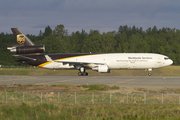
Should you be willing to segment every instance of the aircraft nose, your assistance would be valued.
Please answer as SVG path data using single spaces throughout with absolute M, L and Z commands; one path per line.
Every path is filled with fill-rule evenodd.
M 170 65 L 174 63 L 173 62 L 170 58 Z
M 173 64 L 173 62 L 170 58 L 167 62 L 168 66 L 169 65 Z

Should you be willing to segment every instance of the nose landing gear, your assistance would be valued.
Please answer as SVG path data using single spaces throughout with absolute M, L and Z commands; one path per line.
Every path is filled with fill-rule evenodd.
M 148 69 L 148 76 L 151 76 L 153 74 L 151 73 L 152 69 Z
M 151 76 L 152 75 L 149 71 L 148 75 Z

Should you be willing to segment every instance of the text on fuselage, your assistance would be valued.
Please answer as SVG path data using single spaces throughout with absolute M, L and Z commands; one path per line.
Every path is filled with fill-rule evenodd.
M 151 57 L 128 57 L 128 59 L 154 59 Z

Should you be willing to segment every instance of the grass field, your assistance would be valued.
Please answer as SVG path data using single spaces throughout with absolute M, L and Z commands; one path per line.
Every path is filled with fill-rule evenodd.
M 38 68 L 0 68 L 0 75 L 72 75 L 77 76 L 78 70 L 71 69 L 57 70 L 53 70 Z M 100 75 L 109 76 L 147 76 L 148 72 L 149 71 L 141 70 L 111 70 L 111 73 L 100 73 L 95 71 L 89 70 L 87 70 L 90 76 L 102 76 Z M 166 67 L 157 69 L 153 69 L 152 74 L 154 76 L 180 76 L 180 66 L 170 66 Z
M 178 105 L 146 105 L 140 104 L 142 105 L 130 104 L 121 104 L 123 105 L 116 104 L 108 105 L 110 104 L 93 105 L 71 104 L 49 104 L 45 103 L 41 104 L 37 103 L 21 103 L 19 104 L 0 104 L 0 119 L 7 120 L 15 120 L 19 119 L 24 120 L 153 120 L 179 120 L 180 114 L 180 106 Z
M 58 94 L 48 94 L 42 95 L 42 104 L 41 101 L 41 94 L 31 94 L 25 93 L 23 98 L 23 95 L 24 94 L 12 91 L 7 91 L 7 104 L 5 99 L 6 99 L 5 95 L 6 93 L 1 91 L 0 94 L 1 98 L 0 103 L 0 119 L 7 120 L 20 119 L 24 119 L 29 120 L 27 119 L 49 120 L 89 120 L 120 120 L 118 119 L 127 120 L 145 120 L 143 119 L 150 120 L 154 119 L 161 120 L 179 120 L 180 114 L 180 107 L 179 103 L 172 103 L 173 98 L 166 98 L 163 105 L 161 102 L 161 96 L 152 96 L 146 99 L 149 99 L 145 105 L 144 100 L 144 96 L 133 95 L 129 95 L 129 100 L 127 104 L 127 96 L 125 95 L 113 94 L 111 104 L 110 103 L 110 98 L 108 93 L 94 93 L 94 102 L 92 102 L 92 93 L 84 93 L 82 92 L 76 93 L 76 104 L 75 101 L 75 93 L 66 93 L 60 94 L 60 98 L 58 100 Z M 180 99 L 176 99 L 177 101 Z M 170 103 L 166 102 L 169 101 Z
M 143 119 L 150 120 L 179 120 L 180 116 L 180 97 L 176 90 L 180 89 L 174 89 L 162 90 L 167 92 L 165 92 L 162 100 L 162 91 L 155 91 L 157 92 L 150 91 L 145 95 L 142 91 L 148 92 L 144 89 L 140 89 L 138 93 L 125 94 L 121 93 L 109 93 L 109 91 L 120 88 L 116 86 L 98 85 L 82 85 L 78 86 L 66 85 L 39 86 L 33 85 L 1 85 L 0 98 L 0 120 L 15 120 L 19 119 L 34 120 L 34 119 L 41 120 L 145 120 Z M 66 89 L 69 91 L 59 92 L 55 91 L 51 92 L 47 90 L 51 89 L 57 90 L 58 88 L 63 90 Z M 168 95 L 169 91 L 174 92 L 173 95 Z M 75 88 L 80 91 L 76 92 L 75 93 L 74 87 Z M 46 91 L 42 92 L 44 87 Z M 74 91 L 70 90 L 73 89 Z
M 140 93 L 142 94 L 132 93 L 127 94 L 123 93 L 116 93 L 96 92 L 49 92 L 35 92 L 27 93 L 27 91 L 23 93 L 17 92 L 8 91 L 8 92 L 1 91 L 0 94 L 0 102 L 3 103 L 23 103 L 21 102 L 30 103 L 50 103 L 57 104 L 55 103 L 68 104 L 153 104 L 151 105 L 158 104 L 180 104 L 180 96 L 176 94 L 177 95 L 159 94 L 152 94 L 146 93 L 148 94 Z
M 172 89 L 168 90 L 164 89 L 158 92 L 153 90 L 151 94 L 146 94 L 146 98 L 143 93 L 148 91 L 144 88 L 138 89 L 141 94 L 137 93 L 128 94 L 128 102 L 127 99 L 127 94 L 115 93 L 110 94 L 106 91 L 113 89 L 120 89 L 115 86 L 110 87 L 108 86 L 90 86 L 83 85 L 78 87 L 83 87 L 85 91 L 74 92 L 63 92 L 59 93 L 59 97 L 57 92 L 45 93 L 41 95 L 41 91 L 37 92 L 31 91 L 29 94 L 27 88 L 21 85 L 17 85 L 19 89 L 17 90 L 22 90 L 27 89 L 24 93 L 20 92 L 10 89 L 4 88 L 7 90 L 0 91 L 0 120 L 15 120 L 19 119 L 34 120 L 34 119 L 41 120 L 91 120 L 150 120 L 179 120 L 180 116 L 180 100 L 179 93 L 179 89 Z M 37 68 L 0 68 L 0 75 L 73 75 L 77 76 L 78 70 L 52 70 Z M 91 75 L 108 75 L 127 76 L 147 76 L 148 71 L 140 70 L 111 70 L 111 73 L 100 73 L 90 70 L 86 71 Z M 154 69 L 152 73 L 153 76 L 180 76 L 180 66 L 171 66 L 163 68 Z M 69 89 L 69 87 L 74 89 L 74 86 L 68 85 L 51 86 L 54 87 L 63 87 Z M 168 95 L 164 94 L 162 99 L 162 95 L 165 91 L 169 94 L 169 91 L 174 93 L 177 95 Z M 28 85 L 29 87 L 33 87 L 33 85 Z

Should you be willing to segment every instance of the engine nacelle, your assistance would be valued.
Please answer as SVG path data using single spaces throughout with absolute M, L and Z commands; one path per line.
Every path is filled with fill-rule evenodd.
M 17 47 L 9 49 L 11 52 L 14 52 L 18 54 L 24 54 L 37 53 L 41 53 L 45 52 L 45 46 L 43 45 L 36 45 L 34 46 L 25 46 Z
M 99 65 L 93 68 L 92 69 L 92 70 L 97 71 L 103 73 L 103 72 L 106 73 L 110 73 L 110 68 L 109 70 L 107 65 Z

